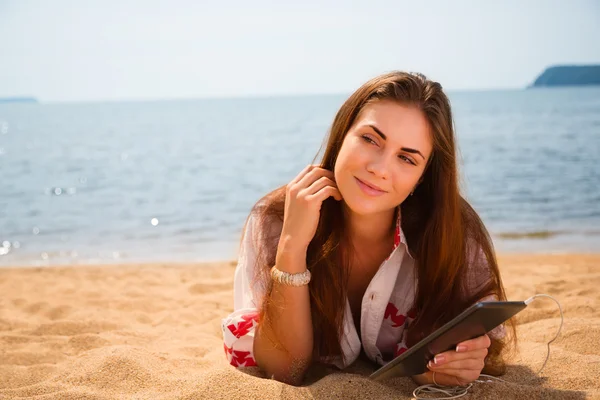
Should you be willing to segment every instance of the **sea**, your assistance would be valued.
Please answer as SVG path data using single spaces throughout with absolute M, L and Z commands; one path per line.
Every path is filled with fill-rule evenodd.
M 335 114 L 349 94 L 332 95 L 155 101 L 64 103 L 0 103 L 0 266 L 158 262 L 191 262 L 235 259 L 237 255 L 241 230 L 252 205 L 266 193 L 288 182 L 316 156 Z M 463 193 L 484 220 L 498 252 L 557 253 L 600 251 L 600 87 L 570 87 L 491 91 L 449 92 L 460 152 L 461 182 Z

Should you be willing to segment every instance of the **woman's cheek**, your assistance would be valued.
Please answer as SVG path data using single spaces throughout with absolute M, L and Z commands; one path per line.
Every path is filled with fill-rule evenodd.
M 410 194 L 412 190 L 413 185 L 412 184 L 412 180 L 408 177 L 401 178 L 402 174 L 398 174 L 394 177 L 394 181 L 397 182 L 393 187 L 394 192 L 396 196 L 397 203 L 399 204 L 403 202 Z

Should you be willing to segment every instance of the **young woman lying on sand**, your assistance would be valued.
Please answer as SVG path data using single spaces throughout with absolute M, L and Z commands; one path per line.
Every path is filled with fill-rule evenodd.
M 394 358 L 477 301 L 495 299 L 506 300 L 490 237 L 481 220 L 459 191 L 456 143 L 450 104 L 440 85 L 419 74 L 393 72 L 369 80 L 346 100 L 334 118 L 321 164 L 308 166 L 288 184 L 266 195 L 253 208 L 245 225 L 234 284 L 234 312 L 222 321 L 227 359 L 235 366 L 259 366 L 269 377 L 292 384 L 300 384 L 307 369 L 313 361 L 327 363 L 343 368 L 353 363 L 363 351 L 370 360 L 382 365 Z M 510 336 L 503 325 L 486 335 L 459 344 L 455 350 L 439 354 L 428 366 L 429 372 L 412 377 L 419 384 L 464 385 L 476 380 L 481 372 L 498 375 L 504 370 L 502 354 L 515 327 L 509 324 Z

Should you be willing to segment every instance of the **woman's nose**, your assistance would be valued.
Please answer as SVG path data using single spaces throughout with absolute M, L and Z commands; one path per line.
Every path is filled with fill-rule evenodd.
M 378 177 L 382 179 L 387 179 L 389 174 L 388 161 L 383 157 L 378 157 L 369 161 L 367 165 L 367 171 L 372 173 Z

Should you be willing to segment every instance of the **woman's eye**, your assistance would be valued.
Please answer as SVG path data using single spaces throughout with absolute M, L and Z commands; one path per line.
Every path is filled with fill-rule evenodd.
M 416 165 L 411 159 L 403 155 L 399 155 L 399 158 L 413 165 Z
M 370 137 L 366 135 L 362 135 L 362 138 L 369 143 L 374 144 L 376 144 L 376 142 L 370 138 Z

